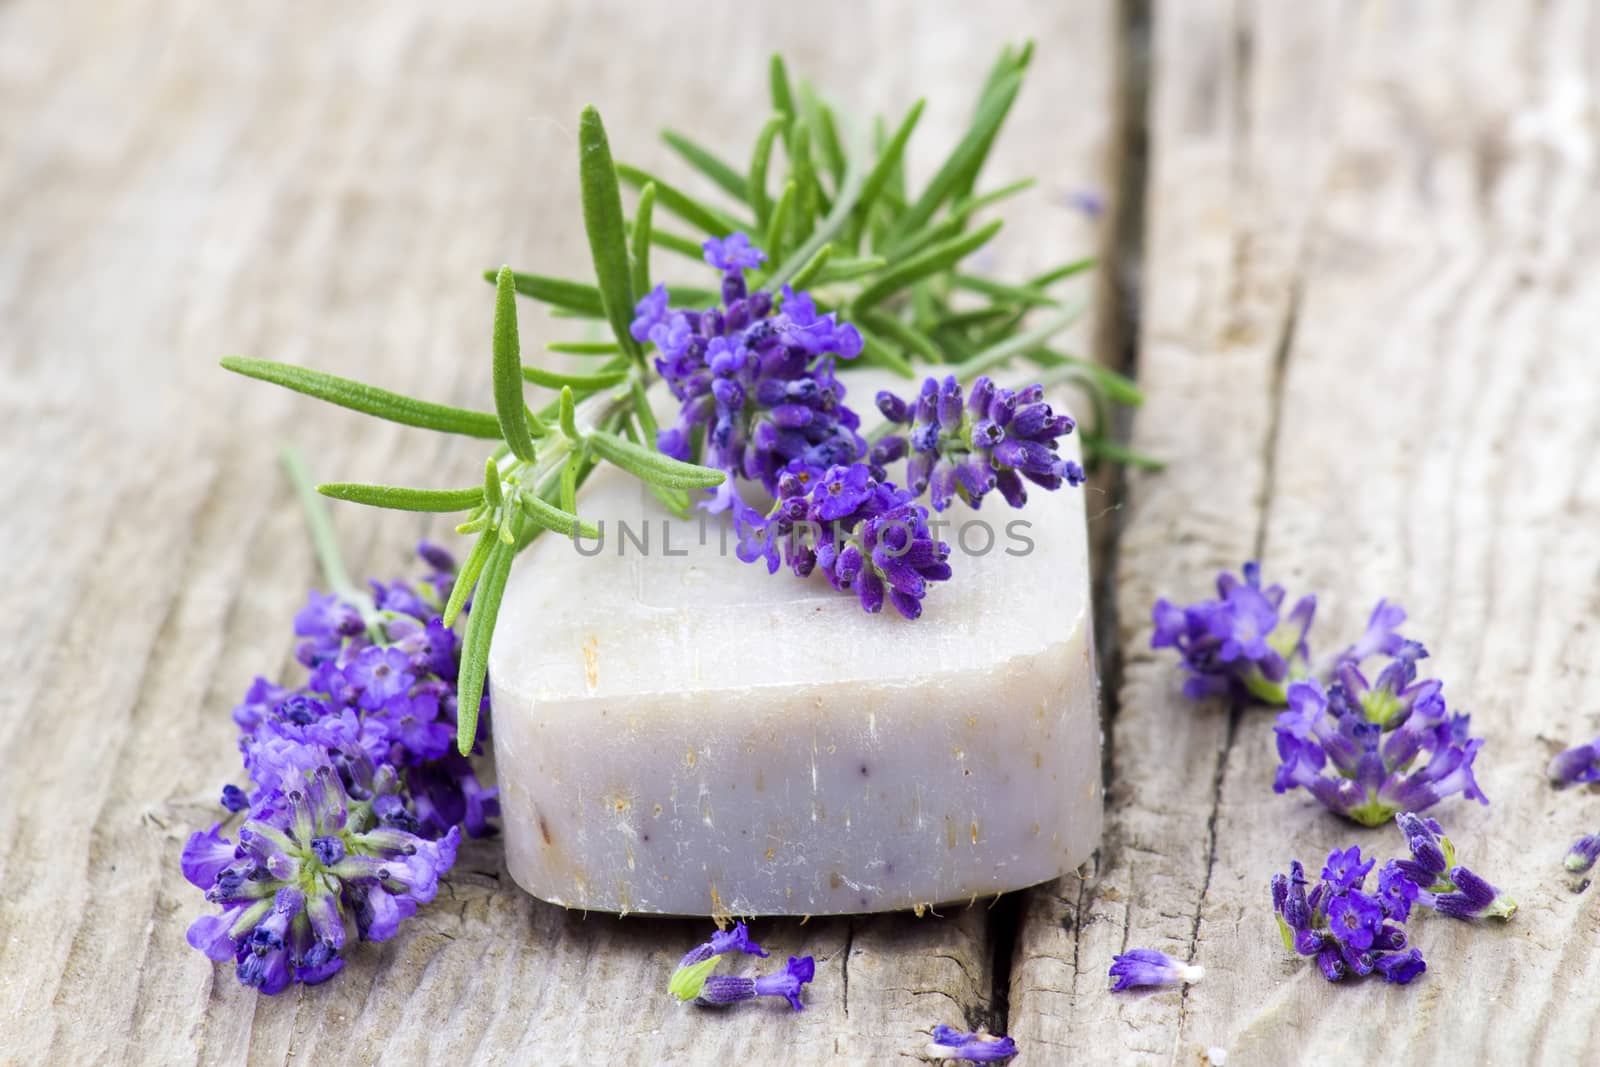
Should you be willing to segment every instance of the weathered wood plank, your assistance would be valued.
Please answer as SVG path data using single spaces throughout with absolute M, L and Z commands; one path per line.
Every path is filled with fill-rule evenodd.
M 795 70 L 859 106 L 899 112 L 920 92 L 932 97 L 910 161 L 925 176 L 967 117 L 971 96 L 1004 38 L 1035 34 L 1042 48 L 989 178 L 1041 173 L 1041 187 L 1020 199 L 994 265 L 1025 272 L 1092 249 L 1097 228 L 1063 203 L 1065 193 L 1104 183 L 1111 94 L 1112 4 L 1097 0 L 1057 9 L 1008 0 L 975 21 L 958 2 L 903 7 L 699 5 L 692 18 L 659 5 L 594 4 L 457 8 L 294 4 L 269 11 L 104 2 L 89 15 L 38 2 L 0 9 L 0 178 L 0 292 L 6 385 L 0 393 L 0 490 L 25 505 L 0 516 L 0 538 L 28 573 L 0 587 L 0 738 L 6 750 L 0 786 L 0 1019 L 0 1060 L 23 1062 L 414 1062 L 879 1061 L 919 1048 L 930 1024 L 995 1022 L 993 918 L 982 906 L 935 917 L 764 924 L 759 933 L 776 954 L 814 952 L 820 967 L 804 1016 L 757 1009 L 724 1018 L 671 1004 L 661 990 L 674 959 L 705 932 L 696 924 L 576 915 L 533 902 L 508 882 L 494 843 L 469 846 L 440 899 L 392 943 L 359 947 L 335 983 L 258 999 L 183 944 L 198 898 L 175 869 L 183 837 L 214 817 L 216 787 L 238 771 L 227 710 L 253 674 L 292 670 L 286 625 L 315 571 L 296 513 L 271 460 L 277 442 L 298 443 L 323 475 L 444 484 L 469 475 L 481 448 L 366 421 L 223 375 L 214 359 L 234 351 L 299 361 L 429 397 L 486 405 L 489 294 L 476 272 L 501 261 L 558 273 L 586 260 L 577 214 L 573 119 L 584 102 L 602 106 L 619 157 L 675 171 L 654 130 L 690 126 L 715 148 L 741 151 L 765 114 L 765 57 L 782 48 Z M 410 542 L 429 527 L 347 508 L 334 513 L 356 573 L 401 573 Z M 528 315 L 525 345 L 570 334 L 570 325 Z
M 1195 1062 L 1209 1046 L 1229 1049 L 1229 1062 L 1588 1062 L 1597 1056 L 1592 985 L 1600 960 L 1594 913 L 1559 874 L 1565 844 L 1595 821 L 1590 797 L 1551 793 L 1541 768 L 1558 743 L 1593 735 L 1600 676 L 1593 663 L 1600 493 L 1590 461 L 1600 430 L 1600 385 L 1587 347 L 1600 322 L 1589 263 L 1596 247 L 1592 73 L 1598 32 L 1593 5 L 1309 5 L 1162 3 L 1155 8 L 1152 167 L 1140 373 L 1151 400 L 1136 422 L 1136 442 L 1175 461 L 1165 474 L 1133 480 L 1117 578 L 1126 671 L 1119 694 L 1108 844 L 1086 883 L 1030 897 L 1011 988 L 1014 1032 L 1032 1044 L 1125 1050 L 1149 1061 Z M 1332 986 L 1278 945 L 1266 884 L 1293 856 L 1317 864 L 1332 846 L 1355 842 L 1386 857 L 1402 847 L 1393 829 L 1362 830 L 1269 786 L 1276 761 L 1267 713 L 1185 703 L 1171 662 L 1148 653 L 1148 609 L 1157 595 L 1204 596 L 1213 571 L 1260 554 L 1272 577 L 1323 596 L 1316 628 L 1327 650 L 1356 633 L 1379 595 L 1402 599 L 1447 691 L 1489 740 L 1479 768 L 1492 808 L 1452 801 L 1437 809 L 1472 861 L 1524 904 L 1510 928 L 1474 928 L 1423 915 L 1412 927 L 1432 970 L 1414 987 Z M 1207 981 L 1186 991 L 1114 998 L 1104 991 L 1110 955 L 1129 946 L 1155 946 L 1207 965 Z

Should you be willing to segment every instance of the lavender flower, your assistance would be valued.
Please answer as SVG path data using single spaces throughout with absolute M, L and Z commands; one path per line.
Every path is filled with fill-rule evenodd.
M 680 961 L 669 982 L 669 992 L 686 1002 L 700 996 L 707 979 L 726 953 L 737 952 L 763 957 L 769 954 L 749 938 L 746 925 L 740 922 L 730 931 L 715 931 L 709 940 L 690 950 Z
M 319 982 L 340 970 L 347 920 L 364 939 L 383 940 L 435 892 L 438 876 L 452 864 L 463 827 L 476 837 L 488 833 L 499 802 L 452 746 L 460 640 L 437 616 L 455 580 L 455 561 L 439 547 L 423 543 L 417 551 L 432 570 L 419 585 L 373 582 L 366 603 L 314 593 L 296 617 L 297 656 L 310 670 L 305 684 L 288 689 L 257 678 L 233 714 L 251 789 L 224 786 L 220 802 L 230 812 L 249 812 L 235 846 L 217 826 L 192 836 L 179 859 L 185 876 L 225 910 L 196 920 L 189 941 L 215 960 L 235 959 L 239 980 L 273 994 L 295 982 Z
M 765 995 L 785 997 L 796 1012 L 804 1009 L 800 996 L 802 987 L 813 979 L 815 968 L 813 956 L 790 957 L 783 971 L 753 979 L 746 977 L 714 974 L 707 977 L 695 1003 L 708 1006 L 721 1006 Z
M 1566 855 L 1564 862 L 1566 869 L 1574 873 L 1584 873 L 1593 867 L 1600 854 L 1600 834 L 1586 834 L 1575 841 Z
M 839 322 L 833 314 L 819 315 L 811 296 L 784 288 L 781 308 L 767 292 L 748 293 L 744 273 L 766 259 L 742 232 L 704 242 L 705 261 L 723 272 L 722 305 L 703 311 L 669 308 L 666 289 L 659 287 L 639 302 L 631 329 L 636 339 L 653 341 L 660 354 L 654 363 L 681 406 L 676 424 L 658 432 L 657 448 L 675 458 L 690 460 L 695 439 L 704 438 L 704 462 L 732 475 L 705 505 L 714 512 L 736 505 L 734 477 L 759 481 L 773 494 L 784 471 L 817 474 L 838 463 L 848 463 L 866 454 L 866 443 L 856 432 L 860 418 L 842 403 L 846 390 L 834 374 L 834 358 L 853 359 L 862 351 L 862 338 L 853 325 Z
M 238 981 L 272 995 L 296 981 L 315 985 L 341 970 L 347 920 L 353 921 L 362 940 L 384 940 L 394 935 L 400 921 L 434 897 L 439 877 L 453 864 L 461 833 L 455 827 L 437 842 L 379 824 L 371 811 L 354 807 L 334 769 L 324 766 L 312 775 L 305 790 L 291 790 L 286 811 L 272 819 L 252 818 L 241 828 L 235 848 L 216 829 L 193 835 L 184 850 L 183 874 L 224 910 L 220 915 L 203 915 L 190 926 L 187 940 L 213 960 L 235 959 Z
M 1113 980 L 1112 991 L 1124 991 L 1132 988 L 1197 983 L 1204 977 L 1204 967 L 1186 964 L 1157 950 L 1147 949 L 1134 949 L 1114 957 L 1109 973 Z
M 1011 1058 L 1017 1054 L 1018 1050 L 1014 1040 L 1008 1036 L 992 1034 L 982 1029 L 972 1032 L 964 1032 L 944 1024 L 937 1024 L 932 1031 L 932 1040 L 923 1053 L 925 1058 L 935 1060 L 963 1060 L 971 1062 L 995 1062 Z
M 917 495 L 928 489 L 933 510 L 943 511 L 957 496 L 976 509 L 990 490 L 997 489 L 1011 506 L 1020 508 L 1026 501 L 1025 479 L 1052 491 L 1065 484 L 1079 486 L 1086 476 L 1078 463 L 1058 457 L 1059 438 L 1072 432 L 1075 424 L 1069 416 L 1055 413 L 1043 399 L 1043 386 L 1033 385 L 1019 392 L 997 387 L 987 376 L 976 379 L 967 397 L 953 375 L 941 382 L 931 377 L 924 381 L 919 398 L 912 404 L 887 391 L 878 393 L 877 403 L 886 420 L 909 427 L 906 437 L 887 437 L 881 446 L 885 456 L 908 452 L 907 485 Z
M 1516 902 L 1472 871 L 1458 864 L 1455 848 L 1436 820 L 1405 812 L 1396 816 L 1396 822 L 1407 839 L 1412 859 L 1394 861 L 1395 868 L 1417 887 L 1416 901 L 1442 914 L 1461 919 L 1497 918 L 1508 921 L 1518 908 Z
M 739 556 L 748 561 L 765 558 L 770 572 L 777 570 L 781 554 L 796 575 L 804 577 L 819 567 L 835 589 L 856 591 L 864 611 L 877 613 L 887 599 L 906 619 L 918 618 L 929 584 L 949 579 L 952 572 L 948 563 L 949 545 L 932 537 L 927 509 L 912 502 L 912 493 L 875 479 L 867 465 L 834 466 L 813 481 L 787 471 L 780 480 L 778 498 L 767 517 L 735 517 L 741 528 Z
M 1570 747 L 1553 758 L 1548 765 L 1547 774 L 1553 784 L 1559 786 L 1600 781 L 1600 737 L 1589 742 Z
M 1315 596 L 1304 596 L 1285 617 L 1281 613 L 1285 589 L 1278 584 L 1262 587 L 1259 563 L 1245 563 L 1242 579 L 1226 571 L 1217 577 L 1218 598 L 1180 607 L 1162 597 L 1154 606 L 1152 648 L 1175 647 L 1190 675 L 1184 686 L 1185 695 L 1195 699 L 1224 695 L 1243 701 L 1254 699 L 1277 705 L 1285 704 L 1287 684 L 1305 675 L 1310 655 L 1306 639 L 1316 608 Z
M 1456 793 L 1488 804 L 1471 770 L 1483 740 L 1468 736 L 1469 716 L 1449 714 L 1436 680 L 1415 681 L 1416 661 L 1427 654 L 1418 644 L 1405 642 L 1372 685 L 1351 662 L 1338 668 L 1338 681 L 1327 691 L 1315 680 L 1293 683 L 1288 690 L 1289 709 L 1279 714 L 1275 728 L 1280 764 L 1273 784 L 1277 793 L 1303 787 L 1331 810 L 1367 826 L 1381 825 L 1403 810 L 1423 810 Z
M 1377 972 L 1389 982 L 1405 985 L 1427 969 L 1419 951 L 1407 949 L 1403 925 L 1409 914 L 1409 900 L 1397 901 L 1388 867 L 1380 878 L 1380 893 L 1375 897 L 1364 892 L 1366 876 L 1375 863 L 1362 861 L 1358 847 L 1330 852 L 1321 881 L 1308 891 L 1304 867 L 1297 861 L 1291 861 L 1289 875 L 1274 875 L 1271 885 L 1273 906 L 1285 948 L 1316 960 L 1320 972 L 1330 981 Z
M 1398 631 L 1398 626 L 1406 620 L 1407 614 L 1399 604 L 1393 604 L 1385 599 L 1379 599 L 1369 618 L 1366 629 L 1360 639 L 1340 653 L 1336 662 L 1340 665 L 1347 663 L 1356 665 L 1375 654 L 1394 656 L 1407 641 Z

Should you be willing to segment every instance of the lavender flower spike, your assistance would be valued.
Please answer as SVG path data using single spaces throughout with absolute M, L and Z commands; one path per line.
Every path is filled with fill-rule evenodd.
M 751 979 L 747 977 L 727 975 L 712 975 L 706 978 L 696 1003 L 708 1006 L 720 1006 L 754 998 L 758 996 L 781 996 L 786 998 L 795 1011 L 804 1010 L 800 996 L 802 987 L 813 979 L 815 970 L 814 957 L 790 957 L 784 971 Z
M 1198 983 L 1204 977 L 1204 967 L 1186 964 L 1157 950 L 1147 949 L 1134 949 L 1115 957 L 1108 974 L 1115 980 L 1111 987 L 1112 991 L 1122 991 L 1137 987 Z
M 1587 834 L 1575 841 L 1565 857 L 1564 864 L 1567 870 L 1576 873 L 1584 873 L 1591 869 L 1600 855 L 1600 834 Z
M 1396 816 L 1396 822 L 1407 838 L 1412 859 L 1394 861 L 1394 865 L 1417 887 L 1417 901 L 1439 913 L 1460 919 L 1496 918 L 1508 921 L 1518 908 L 1516 902 L 1474 872 L 1457 864 L 1455 848 L 1437 821 L 1408 812 Z
M 1308 673 L 1309 650 L 1306 639 L 1317 605 L 1314 596 L 1303 597 L 1286 616 L 1280 615 L 1285 592 L 1281 585 L 1262 586 L 1259 563 L 1245 563 L 1242 579 L 1224 571 L 1217 577 L 1218 598 L 1180 607 L 1163 598 L 1154 605 L 1151 648 L 1174 647 L 1183 658 L 1183 665 L 1190 675 L 1184 686 L 1185 695 L 1195 699 L 1224 695 L 1240 701 L 1256 700 L 1275 705 L 1285 705 L 1287 685 Z
M 933 1060 L 964 1060 L 970 1062 L 996 1062 L 1014 1057 L 1018 1051 L 1015 1041 L 1008 1036 L 992 1034 L 982 1029 L 974 1032 L 964 1032 L 944 1024 L 937 1024 L 932 1031 L 932 1041 L 926 1048 L 923 1054 L 925 1058 Z
M 1559 786 L 1600 781 L 1600 737 L 1592 741 L 1571 747 L 1554 757 L 1548 765 L 1547 774 L 1553 784 Z
M 669 981 L 669 992 L 683 1001 L 692 1000 L 700 996 L 706 980 L 718 964 L 723 955 L 734 951 L 766 958 L 768 953 L 749 938 L 746 925 L 740 921 L 729 931 L 714 931 L 710 938 L 685 954 Z

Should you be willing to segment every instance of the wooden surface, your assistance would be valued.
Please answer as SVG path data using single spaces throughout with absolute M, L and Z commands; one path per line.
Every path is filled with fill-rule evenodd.
M 12 569 L 0 606 L 0 1062 L 887 1063 L 919 1050 L 935 1021 L 1009 1029 L 1032 1064 L 1109 1061 L 1191 1063 L 1220 1046 L 1230 1062 L 1582 1063 L 1600 1060 L 1600 918 L 1558 866 L 1569 839 L 1600 824 L 1596 797 L 1548 790 L 1540 769 L 1558 745 L 1600 732 L 1600 360 L 1600 199 L 1596 190 L 1600 13 L 1592 4 L 1160 2 L 1150 12 L 1105 1 L 965 4 L 648 5 L 352 5 L 52 4 L 29 0 L 0 7 L 0 536 Z M 1109 785 L 1107 843 L 1080 878 L 941 916 L 760 924 L 775 953 L 812 952 L 820 965 L 802 1016 L 762 1007 L 721 1016 L 680 1007 L 661 992 L 672 962 L 703 933 L 697 924 L 564 913 L 512 887 L 493 842 L 468 847 L 437 901 L 390 943 L 358 946 L 336 982 L 258 999 L 183 943 L 199 897 L 176 870 L 182 840 L 214 817 L 218 785 L 238 774 L 228 710 L 253 675 L 291 670 L 287 623 L 316 572 L 272 451 L 293 441 L 324 476 L 441 484 L 469 474 L 477 448 L 339 413 L 223 375 L 214 358 L 229 351 L 292 360 L 450 401 L 486 405 L 489 292 L 475 272 L 500 261 L 558 273 L 581 261 L 573 144 L 578 107 L 599 104 L 620 158 L 669 166 L 653 132 L 669 122 L 737 151 L 762 121 L 765 55 L 776 48 L 839 101 L 894 112 L 929 93 L 912 167 L 926 175 L 1002 39 L 1037 36 L 1041 52 L 988 178 L 1044 177 L 1018 206 L 993 266 L 1016 274 L 1099 244 L 1106 256 L 1097 353 L 1135 366 L 1150 400 L 1132 424 L 1135 443 L 1170 460 L 1166 472 L 1103 480 L 1095 530 L 1101 548 Z M 1508 928 L 1415 921 L 1431 971 L 1413 987 L 1331 986 L 1279 946 L 1266 899 L 1269 874 L 1351 841 L 1390 855 L 1397 835 L 1348 827 L 1300 795 L 1275 796 L 1267 713 L 1183 702 L 1171 660 L 1148 653 L 1150 602 L 1205 594 L 1213 572 L 1259 554 L 1272 577 L 1323 596 L 1315 630 L 1328 648 L 1355 634 L 1376 597 L 1400 597 L 1450 696 L 1488 738 L 1479 776 L 1494 805 L 1440 809 L 1472 864 L 1523 903 Z M 1104 990 L 1112 953 L 1155 946 L 1206 965 L 1208 980 L 1186 991 L 1114 997 Z M 425 524 L 342 508 L 335 515 L 353 570 L 395 575 Z M 1114 208 L 1100 232 L 1062 203 L 1085 188 L 1105 191 Z M 523 328 L 542 341 L 563 327 L 531 315 Z

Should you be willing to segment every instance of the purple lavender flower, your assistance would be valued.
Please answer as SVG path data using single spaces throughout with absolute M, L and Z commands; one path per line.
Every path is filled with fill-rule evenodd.
M 1381 877 L 1378 897 L 1364 892 L 1365 880 L 1373 862 L 1361 863 L 1359 848 L 1332 851 L 1324 868 L 1324 879 L 1309 890 L 1303 866 L 1297 861 L 1291 862 L 1289 875 L 1274 875 L 1271 885 L 1273 906 L 1285 948 L 1302 956 L 1314 958 L 1323 976 L 1332 982 L 1376 972 L 1389 981 L 1404 985 L 1426 970 L 1419 951 L 1408 951 L 1402 925 L 1409 914 L 1409 900 L 1401 911 L 1393 900 L 1388 867 Z
M 1553 758 L 1548 765 L 1547 773 L 1553 784 L 1559 786 L 1600 781 L 1600 737 L 1589 742 L 1570 747 Z
M 1398 604 L 1393 604 L 1385 599 L 1380 599 L 1372 611 L 1362 638 L 1341 652 L 1337 658 L 1338 665 L 1348 663 L 1357 665 L 1364 660 L 1377 654 L 1394 656 L 1407 641 L 1396 629 L 1407 619 L 1406 611 Z
M 1314 596 L 1303 597 L 1286 616 L 1280 615 L 1285 593 L 1281 585 L 1262 586 L 1259 563 L 1245 563 L 1242 579 L 1229 572 L 1220 572 L 1217 581 L 1218 598 L 1180 607 L 1162 597 L 1154 606 L 1151 648 L 1175 647 L 1190 675 L 1184 686 L 1184 694 L 1195 699 L 1224 695 L 1240 701 L 1257 700 L 1276 705 L 1285 704 L 1287 684 L 1305 675 L 1310 657 L 1306 639 L 1317 604 Z
M 927 489 L 933 510 L 942 511 L 957 497 L 977 508 L 990 490 L 998 489 L 1007 503 L 1019 508 L 1026 501 L 1025 479 L 1052 491 L 1064 484 L 1080 485 L 1086 476 L 1078 463 L 1058 457 L 1059 438 L 1072 432 L 1075 424 L 1069 416 L 1056 413 L 1043 399 L 1043 387 L 1036 384 L 1019 392 L 997 387 L 987 376 L 976 379 L 967 397 L 954 375 L 944 379 L 926 378 L 917 401 L 911 404 L 889 392 L 879 392 L 876 403 L 888 421 L 909 426 L 906 436 L 885 438 L 886 450 L 909 452 L 906 485 L 918 496 Z
M 932 1031 L 932 1040 L 923 1053 L 924 1058 L 935 1060 L 963 1060 L 971 1062 L 996 1062 L 1014 1057 L 1018 1051 L 1015 1041 L 1008 1036 L 992 1034 L 982 1029 L 972 1032 L 961 1031 L 945 1024 L 937 1024 Z
M 746 925 L 740 921 L 729 931 L 714 931 L 709 940 L 688 951 L 680 961 L 669 981 L 668 991 L 685 1001 L 699 997 L 706 982 L 724 954 L 735 952 L 764 957 L 769 954 L 749 937 Z
M 1408 920 L 1413 905 L 1418 898 L 1419 889 L 1400 868 L 1395 860 L 1389 860 L 1380 872 L 1378 897 L 1386 916 L 1402 924 Z
M 475 836 L 487 834 L 499 800 L 449 744 L 454 725 L 460 639 L 436 617 L 454 582 L 455 561 L 440 548 L 423 543 L 417 551 L 433 570 L 420 585 L 372 583 L 372 602 L 365 606 L 315 594 L 296 618 L 300 660 L 311 668 L 309 681 L 294 689 L 257 679 L 234 714 L 251 791 L 228 785 L 221 796 L 225 809 L 250 812 L 235 846 L 216 827 L 192 836 L 179 859 L 184 875 L 225 910 L 196 920 L 189 941 L 215 960 L 234 959 L 241 982 L 275 993 L 293 982 L 319 982 L 339 971 L 347 919 L 364 939 L 383 940 L 436 891 L 437 876 L 452 864 L 462 827 Z
M 815 968 L 813 956 L 790 957 L 783 971 L 753 979 L 747 977 L 715 974 L 708 976 L 696 1000 L 698 1004 L 709 1006 L 721 1006 L 760 996 L 783 996 L 795 1011 L 804 1010 L 800 995 L 804 985 L 813 980 Z
M 1415 660 L 1426 653 L 1409 641 L 1379 676 L 1377 686 L 1369 685 L 1353 664 L 1345 664 L 1338 672 L 1341 680 L 1326 691 L 1317 680 L 1292 683 L 1287 691 L 1289 709 L 1279 714 L 1275 729 L 1280 763 L 1273 786 L 1277 793 L 1303 787 L 1328 808 L 1366 826 L 1381 825 L 1403 810 L 1423 810 L 1456 793 L 1488 804 L 1471 770 L 1483 740 L 1468 736 L 1469 717 L 1449 713 L 1436 681 L 1415 682 Z
M 1563 860 L 1565 868 L 1574 873 L 1584 873 L 1593 867 L 1600 854 L 1600 834 L 1588 834 L 1576 839 Z
M 780 480 L 777 500 L 767 517 L 735 515 L 741 534 L 739 556 L 748 562 L 764 558 L 770 571 L 776 571 L 781 555 L 797 576 L 804 577 L 819 568 L 836 589 L 856 591 L 863 609 L 871 614 L 881 610 L 886 598 L 906 619 L 918 618 L 929 584 L 949 579 L 952 572 L 948 563 L 949 545 L 932 537 L 927 509 L 912 502 L 912 493 L 874 479 L 867 465 L 834 466 L 814 480 L 786 472 Z
M 241 829 L 236 850 L 216 830 L 194 835 L 185 850 L 184 874 L 205 891 L 209 901 L 223 906 L 221 915 L 203 916 L 190 927 L 188 940 L 215 960 L 234 958 L 240 982 L 276 994 L 295 981 L 315 984 L 337 972 L 346 935 L 346 919 L 353 921 L 362 939 L 384 940 L 394 934 L 400 921 L 434 896 L 439 877 L 453 864 L 460 835 L 456 828 L 436 842 L 376 824 L 370 812 L 353 807 L 336 772 L 325 766 L 312 775 L 306 789 L 289 792 L 286 812 L 272 819 L 250 819 Z M 226 866 L 218 866 L 225 850 L 233 856 Z
M 1461 919 L 1497 918 L 1508 921 L 1518 908 L 1515 901 L 1469 869 L 1458 865 L 1455 848 L 1436 820 L 1419 816 L 1411 811 L 1396 815 L 1396 823 L 1406 837 L 1411 859 L 1394 861 L 1394 866 L 1417 887 L 1417 902 L 1442 914 Z
M 1204 967 L 1184 963 L 1157 950 L 1147 949 L 1134 949 L 1114 957 L 1109 974 L 1114 980 L 1111 986 L 1112 991 L 1124 991 L 1135 987 L 1165 986 L 1197 983 L 1204 977 Z
M 694 441 L 703 440 L 701 461 L 732 475 L 704 504 L 714 513 L 736 507 L 735 477 L 758 481 L 772 494 L 785 470 L 817 476 L 833 465 L 850 463 L 866 454 L 866 443 L 857 432 L 859 417 L 842 402 L 846 391 L 834 372 L 834 358 L 854 359 L 864 345 L 858 330 L 831 314 L 820 315 L 811 296 L 785 288 L 780 308 L 768 292 L 748 293 L 744 273 L 766 259 L 742 232 L 704 243 L 706 262 L 723 272 L 722 305 L 703 311 L 669 309 L 665 289 L 658 288 L 639 302 L 632 328 L 635 338 L 651 340 L 660 352 L 655 365 L 682 406 L 675 424 L 658 432 L 657 447 L 665 454 L 684 460 L 694 458 Z

